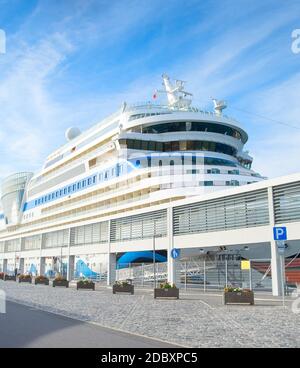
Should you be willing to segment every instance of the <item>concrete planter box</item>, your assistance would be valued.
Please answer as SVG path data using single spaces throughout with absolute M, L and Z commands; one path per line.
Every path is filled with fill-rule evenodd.
M 53 280 L 52 286 L 55 287 L 64 287 L 68 288 L 69 286 L 69 281 L 65 280 L 60 280 L 62 281 L 57 280 Z
M 247 304 L 254 305 L 254 295 L 253 291 L 246 291 L 234 292 L 230 291 L 228 292 L 224 292 L 224 304 Z
M 77 282 L 77 290 L 80 289 L 86 289 L 95 290 L 95 283 L 93 282 L 85 283 Z
M 113 294 L 120 293 L 129 293 L 133 295 L 134 293 L 134 285 L 127 284 L 129 285 L 113 285 Z
M 174 298 L 179 299 L 179 289 L 177 288 L 155 288 L 154 291 L 154 298 Z
M 44 279 L 38 280 L 40 279 L 35 279 L 34 284 L 37 285 L 39 284 L 44 285 L 49 285 L 49 279 Z
M 16 281 L 16 276 L 12 275 L 4 275 L 4 281 Z
M 32 281 L 32 278 L 30 277 L 26 278 L 18 278 L 18 282 L 21 283 L 30 283 L 31 285 Z

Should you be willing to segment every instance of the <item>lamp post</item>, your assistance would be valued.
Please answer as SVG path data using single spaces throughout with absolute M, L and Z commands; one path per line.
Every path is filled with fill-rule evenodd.
M 153 242 L 153 274 L 154 288 L 156 288 L 156 267 L 155 250 L 156 246 L 155 242 L 156 232 L 156 222 L 154 218 L 154 225 Z
M 62 245 L 61 247 L 60 262 L 60 272 L 61 276 L 63 276 L 63 272 L 62 259 Z
M 156 267 L 155 252 L 155 233 L 153 236 L 153 274 L 154 288 L 156 288 Z

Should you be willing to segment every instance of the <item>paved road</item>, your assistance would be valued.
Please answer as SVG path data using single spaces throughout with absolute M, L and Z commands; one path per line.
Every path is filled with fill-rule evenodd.
M 46 312 L 7 301 L 7 314 L 0 314 L 0 348 L 7 347 L 26 347 L 35 348 L 50 347 L 54 348 L 63 347 L 68 347 L 119 348 L 145 348 L 176 347 L 173 345 L 154 340 L 112 330 L 107 328 L 104 328 L 65 317 Z

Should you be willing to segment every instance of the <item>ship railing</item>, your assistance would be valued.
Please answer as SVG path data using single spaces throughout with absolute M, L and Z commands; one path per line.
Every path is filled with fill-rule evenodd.
M 150 185 L 154 178 L 161 177 L 161 183 L 156 183 L 163 185 L 172 185 L 181 184 L 180 187 L 184 187 L 186 182 L 182 180 L 182 176 L 187 175 L 191 175 L 193 180 L 188 182 L 189 184 L 194 183 L 193 186 L 198 186 L 198 180 L 203 178 L 204 172 L 196 174 L 182 172 L 182 169 L 175 169 L 171 176 L 179 180 L 167 181 L 171 178 L 170 170 L 144 169 L 140 171 L 137 171 L 135 176 L 139 176 L 147 174 L 151 174 L 151 177 L 146 178 L 141 181 L 133 183 L 136 184 L 135 189 L 137 190 L 146 188 Z M 43 214 L 49 215 L 57 212 L 61 209 L 65 211 L 69 209 L 73 209 L 75 205 L 79 202 L 81 207 L 84 204 L 90 204 L 98 201 L 99 200 L 103 200 L 103 196 L 114 196 L 118 194 L 126 194 L 127 189 L 124 185 L 116 189 L 104 190 L 113 184 L 111 183 L 107 183 L 107 186 L 102 188 L 102 192 L 96 195 L 92 195 L 88 198 L 76 201 L 69 204 L 61 203 L 61 207 L 57 207 L 53 209 L 44 209 Z M 217 181 L 214 182 L 214 186 L 225 186 L 227 182 L 223 181 Z M 129 178 L 125 180 L 134 179 L 134 177 Z M 199 178 L 195 177 L 199 174 Z M 118 183 L 114 183 L 115 186 Z
M 85 199 L 81 199 L 77 202 L 68 204 L 62 203 L 61 207 L 53 208 L 55 209 L 44 210 L 43 215 L 48 216 L 54 214 L 59 214 L 60 209 L 64 212 L 70 210 L 78 211 L 78 208 L 74 208 L 76 205 L 81 207 L 85 205 L 86 206 L 93 204 L 99 200 L 103 201 L 105 196 L 115 196 L 116 194 L 123 195 L 129 194 L 128 191 L 129 188 L 122 187 L 108 191 L 103 192 Z M 161 182 L 156 184 L 160 185 L 160 189 L 167 189 L 190 186 L 199 186 L 198 180 L 196 178 L 193 178 L 194 174 L 191 174 L 193 180 L 186 182 L 187 181 L 182 182 L 180 179 L 182 173 L 178 171 L 179 177 L 179 181 L 167 181 L 170 177 L 169 172 L 166 172 L 167 176 L 160 172 L 156 171 L 151 173 L 156 175 L 150 178 L 146 178 L 141 182 L 137 182 L 135 189 L 138 190 L 146 189 L 150 184 L 152 179 L 156 177 L 161 177 Z M 142 196 L 137 196 L 123 201 L 119 201 L 114 204 L 110 204 L 110 206 L 116 206 L 120 204 L 128 203 L 132 201 L 136 201 L 141 200 Z M 226 181 L 214 181 L 213 187 L 222 187 L 226 186 Z M 97 208 L 105 208 L 108 206 L 104 205 Z M 239 185 L 247 184 L 247 182 L 239 183 Z M 233 186 L 237 184 L 232 184 L 228 186 Z M 82 213 L 81 209 L 79 212 Z M 178 184 L 183 184 L 179 186 Z M 176 176 L 176 173 L 173 174 Z
M 68 220 L 73 220 L 78 217 L 85 216 L 91 214 L 96 215 L 98 211 L 105 210 L 109 210 L 114 207 L 126 205 L 126 204 L 143 200 L 147 199 L 151 196 L 149 194 L 145 194 L 146 195 L 131 198 L 121 201 L 115 203 L 111 203 L 108 208 L 107 204 L 101 206 L 97 206 L 97 208 L 86 210 L 80 209 L 79 211 L 75 209 L 73 213 L 70 215 L 65 215 L 61 218 L 62 224 L 66 222 L 68 222 Z M 50 225 L 54 224 L 58 226 L 60 225 L 59 220 L 61 219 L 53 219 L 55 220 L 50 220 L 41 222 L 36 224 L 26 226 L 26 231 L 31 230 L 49 225 Z M 48 212 L 47 215 L 48 217 Z
M 168 110 L 172 112 L 194 112 L 203 114 L 205 116 L 213 116 L 218 118 L 222 117 L 221 118 L 232 121 L 238 124 L 239 126 L 239 122 L 236 119 L 225 114 L 220 115 L 214 112 L 210 111 L 203 110 L 199 108 L 192 106 L 186 107 L 181 109 L 179 108 L 173 108 L 168 105 L 164 104 L 155 103 L 150 101 L 141 101 L 143 102 L 138 102 L 134 104 L 131 104 L 126 107 L 126 112 L 137 110 L 152 109 L 157 109 Z

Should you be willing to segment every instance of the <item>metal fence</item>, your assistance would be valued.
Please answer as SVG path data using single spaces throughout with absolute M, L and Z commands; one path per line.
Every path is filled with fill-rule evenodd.
M 185 289 L 216 290 L 220 290 L 227 286 L 246 288 L 254 290 L 268 291 L 272 291 L 272 283 L 271 264 L 270 259 L 257 259 L 244 263 L 242 259 L 205 259 L 201 260 L 179 261 L 180 283 L 178 286 Z M 131 280 L 134 285 L 142 287 L 151 287 L 167 280 L 167 263 L 141 263 L 137 264 L 118 264 L 116 280 Z M 300 283 L 300 269 L 296 268 L 300 265 L 300 260 L 286 259 L 285 268 L 285 283 L 286 287 L 292 287 Z
M 221 290 L 227 286 L 246 288 L 263 291 L 272 291 L 272 285 L 271 263 L 270 259 L 254 259 L 250 261 L 244 260 L 239 256 L 221 256 L 204 257 L 203 259 L 191 259 L 178 262 L 178 280 L 181 280 L 175 284 L 183 289 L 190 289 L 206 291 L 211 290 Z M 167 280 L 167 262 L 156 262 L 155 264 L 151 263 L 147 263 L 117 264 L 116 275 L 116 280 L 129 280 L 138 287 L 152 288 Z M 295 258 L 285 259 L 284 283 L 287 290 L 300 284 L 300 258 L 294 257 Z M 91 279 L 96 282 L 106 285 L 107 279 L 107 271 L 103 264 L 102 272 L 92 272 L 92 275 L 84 276 Z M 74 280 L 79 279 L 85 275 L 76 276 L 75 272 L 72 278 Z M 63 269 L 62 273 L 65 277 L 67 269 Z

